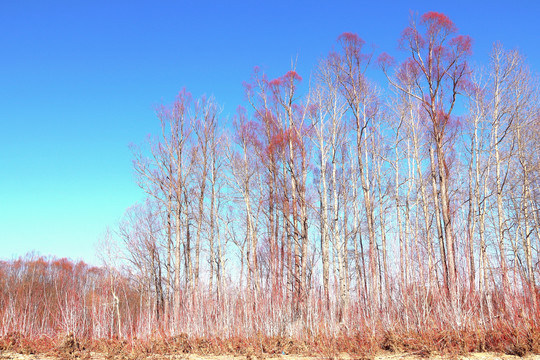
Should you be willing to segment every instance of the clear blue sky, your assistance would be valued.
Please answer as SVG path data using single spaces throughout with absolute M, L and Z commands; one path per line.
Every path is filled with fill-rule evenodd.
M 474 40 L 474 62 L 485 62 L 493 42 L 500 41 L 508 48 L 520 48 L 536 71 L 540 70 L 540 2 L 536 1 L 461 1 L 267 1 L 263 0 L 237 1 L 9 1 L 3 0 L 0 8 L 0 258 L 14 258 L 33 250 L 43 255 L 51 254 L 85 260 L 96 264 L 95 244 L 107 225 L 114 225 L 127 207 L 143 197 L 134 180 L 128 143 L 141 143 L 149 133 L 158 132 L 153 106 L 171 101 L 184 86 L 195 95 L 214 95 L 227 115 L 243 102 L 242 82 L 248 80 L 254 66 L 261 66 L 271 77 L 280 75 L 289 69 L 292 59 L 298 58 L 297 70 L 306 80 L 317 59 L 329 53 L 339 33 L 347 31 L 357 33 L 368 42 L 377 44 L 377 50 L 397 54 L 397 41 L 412 12 L 440 11 L 446 13 L 457 25 L 461 33 L 471 35 Z

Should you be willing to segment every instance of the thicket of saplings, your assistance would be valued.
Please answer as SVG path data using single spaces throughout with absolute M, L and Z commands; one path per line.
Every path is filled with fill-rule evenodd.
M 184 90 L 171 105 L 156 110 L 163 131 L 142 146 L 133 148 L 138 183 L 148 194 L 147 202 L 128 208 L 121 222 L 102 239 L 103 267 L 97 268 L 64 260 L 31 257 L 0 263 L 0 348 L 24 351 L 54 350 L 68 355 L 90 349 L 117 354 L 125 351 L 265 354 L 301 353 L 333 356 L 344 351 L 363 355 L 383 351 L 407 351 L 425 355 L 435 352 L 461 353 L 490 350 L 522 355 L 540 350 L 540 340 L 537 277 L 539 268 L 540 132 L 538 83 L 520 54 L 495 45 L 488 64 L 479 69 L 470 67 L 471 38 L 458 34 L 455 25 L 443 14 L 428 12 L 405 29 L 398 44 L 405 57 L 400 63 L 385 53 L 375 56 L 357 35 L 346 33 L 339 37 L 336 47 L 311 73 L 308 90 L 299 91 L 300 76 L 293 70 L 271 81 L 259 68 L 245 85 L 248 107 L 229 120 L 223 116 L 213 98 L 194 99 Z M 388 80 L 377 86 L 367 74 L 377 74 Z

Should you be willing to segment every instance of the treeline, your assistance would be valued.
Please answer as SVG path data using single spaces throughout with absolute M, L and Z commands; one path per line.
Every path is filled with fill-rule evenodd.
M 162 132 L 133 151 L 138 183 L 149 194 L 146 203 L 132 206 L 103 242 L 108 277 L 122 276 L 129 290 L 103 289 L 103 300 L 115 303 L 116 322 L 110 333 L 119 336 L 185 333 L 198 336 L 309 336 L 361 333 L 372 338 L 386 332 L 418 334 L 448 329 L 476 333 L 500 328 L 525 333 L 537 327 L 539 318 L 537 282 L 540 238 L 540 107 L 536 77 L 519 53 L 495 44 L 488 64 L 478 69 L 470 67 L 471 39 L 458 33 L 454 23 L 443 14 L 431 12 L 411 21 L 398 42 L 405 59 L 399 62 L 385 53 L 378 55 L 365 50 L 364 41 L 355 34 L 341 34 L 334 50 L 312 72 L 308 91 L 300 94 L 297 86 L 302 79 L 293 69 L 277 79 L 270 79 L 258 68 L 244 87 L 248 105 L 230 119 L 223 117 L 218 104 L 211 98 L 195 99 L 183 90 L 172 104 L 156 110 Z M 377 72 L 388 80 L 377 85 L 368 75 Z M 132 305 L 129 294 L 136 292 L 140 305 Z
M 155 299 L 156 318 L 162 317 L 171 331 L 180 321 L 183 306 L 201 306 L 200 298 L 226 302 L 232 287 L 244 300 L 247 333 L 278 333 L 294 324 L 294 332 L 343 329 L 380 324 L 418 328 L 435 323 L 453 327 L 488 325 L 494 318 L 510 321 L 537 320 L 538 308 L 535 275 L 538 271 L 539 217 L 539 121 L 538 83 L 520 54 L 495 45 L 485 69 L 474 69 L 469 65 L 471 38 L 457 34 L 456 26 L 443 14 L 429 12 L 405 29 L 398 43 L 406 58 L 399 63 L 386 53 L 377 55 L 365 50 L 364 41 L 354 34 L 344 33 L 338 39 L 336 48 L 312 72 L 309 91 L 300 95 L 297 85 L 303 79 L 293 70 L 272 81 L 258 68 L 244 85 L 249 107 L 240 109 L 230 122 L 223 118 L 214 99 L 194 99 L 183 90 L 172 105 L 157 110 L 163 133 L 136 150 L 134 164 L 141 187 L 150 195 L 147 204 L 130 208 L 118 232 L 127 252 L 126 257 L 146 276 L 150 297 Z M 376 85 L 366 74 L 381 70 L 388 83 Z
M 75 263 L 67 259 L 48 258 L 34 255 L 28 255 L 16 260 L 0 262 L 0 335 L 5 336 L 15 333 L 30 337 L 47 336 L 52 338 L 59 334 L 71 333 L 80 338 L 108 338 L 118 333 L 120 314 L 124 320 L 131 320 L 128 326 L 122 328 L 126 335 L 133 336 L 137 329 L 136 319 L 142 318 L 140 293 L 135 283 L 126 277 L 114 276 L 107 269 L 90 266 L 82 261 Z M 122 302 L 118 301 L 121 296 Z

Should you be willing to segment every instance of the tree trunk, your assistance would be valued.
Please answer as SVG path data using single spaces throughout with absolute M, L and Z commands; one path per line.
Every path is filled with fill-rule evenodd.
M 443 229 L 441 219 L 439 196 L 439 192 L 437 186 L 437 177 L 435 167 L 435 162 L 433 150 L 430 146 L 429 153 L 430 151 L 431 173 L 433 193 L 433 199 L 434 203 L 437 228 L 438 234 L 441 259 L 443 269 L 442 274 L 443 272 L 444 287 L 449 294 L 450 290 L 449 285 L 449 276 L 448 271 L 446 251 L 444 241 Z

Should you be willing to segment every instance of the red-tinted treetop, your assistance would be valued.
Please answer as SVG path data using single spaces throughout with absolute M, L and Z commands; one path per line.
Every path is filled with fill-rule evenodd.
M 357 46 L 363 46 L 366 42 L 362 39 L 356 34 L 348 32 L 345 32 L 338 36 L 338 42 L 342 44 L 345 44 Z
M 385 52 L 384 52 L 380 54 L 377 59 L 377 64 L 384 69 L 392 66 L 395 64 L 395 60 L 392 56 Z
M 445 14 L 431 11 L 426 13 L 422 15 L 421 20 L 422 25 L 426 26 L 427 30 L 427 35 L 433 36 L 440 32 L 444 32 L 446 34 L 451 34 L 457 32 L 457 28 L 455 25 Z
M 454 47 L 457 52 L 468 56 L 472 55 L 472 40 L 469 36 L 463 35 L 459 35 L 455 37 L 449 42 L 450 46 Z
M 397 87 L 419 100 L 429 115 L 430 120 L 437 131 L 443 133 L 447 125 L 451 127 L 452 119 L 451 115 L 455 105 L 457 95 L 464 92 L 469 92 L 470 83 L 469 79 L 470 71 L 466 59 L 472 54 L 472 41 L 469 36 L 456 34 L 457 28 L 453 22 L 444 14 L 436 12 L 428 12 L 421 16 L 419 24 L 412 19 L 409 26 L 403 32 L 400 41 L 401 49 L 409 52 L 409 57 L 400 64 L 396 71 Z M 381 56 L 378 62 L 385 72 L 391 63 L 389 59 Z
M 341 34 L 338 38 L 338 43 L 342 46 L 345 56 L 351 58 L 356 58 L 358 62 L 364 60 L 370 57 L 370 55 L 362 54 L 362 49 L 366 42 L 357 35 L 357 34 L 346 32 Z
M 302 77 L 295 71 L 294 70 L 290 70 L 284 75 L 278 78 L 269 81 L 268 85 L 273 86 L 290 85 L 294 83 L 294 81 L 301 81 Z

